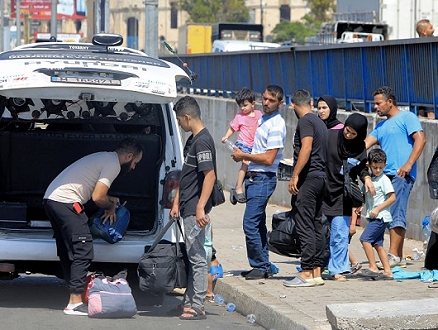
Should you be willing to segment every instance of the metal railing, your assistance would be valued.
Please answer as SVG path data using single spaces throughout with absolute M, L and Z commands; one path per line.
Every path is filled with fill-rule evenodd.
M 187 91 L 219 96 L 231 96 L 245 86 L 261 94 L 268 84 L 276 84 L 284 87 L 287 103 L 296 89 L 308 89 L 315 98 L 325 94 L 333 95 L 338 101 L 340 106 L 350 110 L 354 108 L 368 112 L 372 111 L 373 93 L 379 86 L 389 86 L 394 90 L 399 105 L 409 107 L 411 111 L 416 112 L 419 106 L 434 107 L 436 113 L 438 102 L 438 53 L 438 38 L 421 38 L 376 42 L 290 47 L 282 47 L 271 50 L 203 54 L 181 55 L 180 58 L 199 76 L 191 86 L 180 86 Z M 180 60 L 171 54 L 161 58 L 180 65 Z

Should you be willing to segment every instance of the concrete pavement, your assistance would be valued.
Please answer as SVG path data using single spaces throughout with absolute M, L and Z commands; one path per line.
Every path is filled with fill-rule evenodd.
M 283 281 L 297 275 L 297 268 L 300 264 L 299 260 L 270 253 L 270 259 L 281 271 L 272 278 L 258 281 L 248 281 L 239 275 L 241 271 L 250 269 L 247 259 L 242 222 L 245 204 L 231 205 L 226 192 L 227 201 L 211 212 L 213 227 L 214 245 L 217 250 L 217 256 L 224 269 L 224 277 L 217 282 L 215 292 L 222 294 L 226 302 L 234 302 L 237 312 L 245 315 L 252 314 L 256 315 L 256 322 L 267 329 L 283 330 L 302 329 L 438 329 L 438 300 L 435 300 L 438 291 L 418 279 L 399 281 L 375 281 L 352 276 L 345 282 L 326 280 L 323 286 L 291 288 L 283 286 Z M 358 227 L 356 235 L 352 238 L 351 249 L 362 266 L 367 268 L 367 260 L 359 240 L 362 228 Z M 412 256 L 414 248 L 422 249 L 422 242 L 406 239 L 404 247 L 404 256 Z M 267 224 L 270 229 L 272 216 L 277 210 L 286 211 L 287 209 L 277 205 L 269 204 L 267 208 Z M 407 271 L 417 271 L 422 270 L 424 259 L 417 260 L 407 260 Z M 388 248 L 389 238 L 386 234 L 384 247 Z

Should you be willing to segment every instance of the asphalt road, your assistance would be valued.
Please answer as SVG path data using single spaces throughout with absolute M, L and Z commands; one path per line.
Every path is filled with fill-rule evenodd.
M 26 330 L 51 329 L 88 330 L 96 329 L 115 330 L 127 329 L 131 330 L 158 329 L 162 330 L 173 329 L 189 330 L 198 329 L 220 330 L 243 329 L 263 329 L 262 327 L 248 323 L 246 317 L 234 312 L 227 312 L 225 307 L 210 303 L 206 303 L 207 320 L 183 321 L 175 316 L 170 316 L 166 313 L 178 305 L 181 301 L 182 296 L 178 294 L 166 295 L 161 306 L 154 306 L 155 299 L 132 285 L 133 294 L 137 304 L 138 314 L 132 318 L 126 319 L 95 319 L 84 316 L 72 316 L 64 315 L 62 311 L 68 299 L 68 290 L 65 286 L 63 281 L 52 276 L 32 275 L 25 275 L 10 281 L 0 281 L 0 330 L 11 330 L 15 329 Z

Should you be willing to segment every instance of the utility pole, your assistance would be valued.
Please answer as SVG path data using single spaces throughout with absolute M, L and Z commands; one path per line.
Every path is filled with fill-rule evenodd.
M 86 0 L 87 14 L 87 42 L 91 42 L 93 35 L 96 34 L 96 0 Z
M 264 13 L 263 6 L 263 0 L 260 0 L 260 17 L 261 15 L 260 20 L 260 24 L 263 25 L 263 11 Z
M 4 45 L 5 45 L 4 32 L 4 0 L 0 0 L 0 11 L 1 9 L 0 16 L 0 51 L 4 51 L 5 50 Z
M 145 0 L 145 51 L 149 56 L 157 58 L 158 56 L 158 0 Z
M 57 0 L 51 0 L 51 20 L 50 35 L 56 38 L 57 38 Z
M 21 44 L 21 9 L 20 11 L 21 2 L 20 0 L 16 0 L 16 46 L 22 45 Z M 2 32 L 3 34 L 3 31 Z

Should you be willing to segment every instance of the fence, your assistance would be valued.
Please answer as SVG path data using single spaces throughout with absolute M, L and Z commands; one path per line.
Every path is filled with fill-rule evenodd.
M 399 106 L 409 106 L 411 111 L 416 112 L 419 106 L 433 107 L 437 115 L 438 95 L 438 67 L 436 63 L 438 47 L 438 38 L 423 38 L 373 42 L 313 46 L 285 47 L 259 51 L 203 54 L 182 55 L 181 60 L 187 63 L 190 69 L 199 75 L 190 88 L 202 94 L 229 96 L 245 86 L 261 94 L 267 84 L 276 84 L 284 87 L 287 103 L 296 89 L 308 89 L 316 99 L 323 94 L 334 95 L 340 106 L 350 111 L 354 106 L 369 113 L 372 109 L 373 93 L 380 86 L 390 86 L 394 90 Z M 161 58 L 180 65 L 180 61 L 176 56 L 172 55 Z M 181 85 L 184 90 L 190 86 Z

